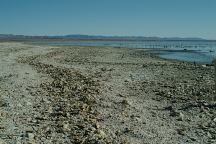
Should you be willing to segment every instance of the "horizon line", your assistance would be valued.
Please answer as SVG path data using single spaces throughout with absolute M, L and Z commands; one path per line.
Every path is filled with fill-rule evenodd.
M 16 36 L 37 37 L 56 37 L 54 36 L 58 37 L 73 36 L 82 36 L 103 37 L 126 37 L 130 38 L 128 37 L 140 38 L 138 37 L 143 38 L 152 38 L 167 39 L 194 39 L 209 40 L 216 40 L 216 39 L 211 39 L 200 37 L 185 37 L 171 36 L 167 37 L 161 36 L 149 36 L 133 35 L 109 35 L 93 34 L 49 34 L 51 35 L 47 34 L 33 35 L 26 34 L 28 35 L 24 34 L 4 34 L 6 33 L 2 34 L 0 32 L 0 35 L 9 35 Z

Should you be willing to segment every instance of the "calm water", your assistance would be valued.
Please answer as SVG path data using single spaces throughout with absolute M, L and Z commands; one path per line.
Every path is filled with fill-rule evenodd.
M 216 58 L 216 41 L 143 41 L 139 42 L 135 41 L 131 42 L 132 41 L 80 41 L 72 41 L 68 42 L 53 42 L 49 43 L 49 45 L 60 46 L 102 46 L 100 47 L 109 46 L 118 48 L 122 47 L 131 48 L 146 48 L 151 49 L 151 52 L 158 54 L 160 57 L 168 59 L 174 59 L 184 61 L 200 63 L 211 63 L 214 58 Z

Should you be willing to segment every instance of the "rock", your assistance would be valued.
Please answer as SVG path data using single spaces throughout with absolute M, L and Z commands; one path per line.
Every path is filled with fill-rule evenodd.
M 26 102 L 27 106 L 31 106 L 33 104 L 30 102 Z
M 0 144 L 7 144 L 4 140 L 0 139 Z
M 127 99 L 124 99 L 122 102 L 122 104 L 127 105 L 131 105 L 131 101 L 130 103 Z
M 115 132 L 116 136 L 120 136 L 121 135 L 121 131 L 119 130 L 118 130 Z
M 173 109 L 173 110 L 170 111 L 170 116 L 176 117 L 180 117 L 180 113 L 182 112 L 179 112 Z M 182 115 L 183 117 L 183 114 Z
M 213 120 L 216 124 L 216 118 L 215 118 Z
M 157 115 L 158 114 L 154 111 L 152 111 L 150 112 L 152 117 L 156 117 Z
M 63 129 L 66 131 L 70 131 L 69 123 L 65 123 L 63 126 Z
M 133 130 L 129 128 L 125 128 L 124 133 L 128 133 L 132 131 Z
M 184 119 L 184 114 L 180 112 L 179 115 L 178 119 L 176 120 L 183 121 Z
M 212 138 L 212 136 L 208 131 L 207 134 L 208 138 Z
M 121 97 L 125 97 L 125 96 L 121 94 L 117 94 L 117 96 Z
M 33 128 L 32 127 L 28 127 L 27 129 L 26 127 L 26 132 L 29 133 L 33 133 Z
M 48 133 L 52 132 L 51 131 L 50 127 L 46 127 L 44 132 Z
M 35 136 L 34 135 L 33 133 L 28 133 L 27 135 L 30 140 L 33 140 Z
M 7 113 L 3 112 L 0 111 L 0 117 L 3 118 L 1 117 L 6 117 L 7 115 Z
M 125 78 L 124 82 L 128 83 L 132 81 L 130 79 L 126 79 Z
M 101 71 L 106 71 L 107 70 L 104 66 L 102 69 L 101 67 Z
M 70 113 L 68 111 L 66 114 L 67 117 L 70 117 Z
M 51 107 L 48 108 L 48 113 L 53 113 L 53 108 Z
M 100 130 L 98 130 L 98 137 L 101 139 L 103 139 L 107 137 L 107 136 L 104 131 Z
M 166 110 L 171 110 L 169 111 L 173 110 L 173 107 L 172 106 L 169 106 L 164 108 Z
M 192 137 L 189 138 L 193 141 L 196 141 L 196 138 Z
M 95 123 L 95 128 L 98 129 L 100 128 L 100 126 L 98 122 Z
M 22 104 L 18 103 L 17 105 L 18 107 L 22 107 Z
M 7 103 L 2 101 L 0 101 L 0 107 L 7 107 Z
M 142 122 L 141 118 L 135 117 L 135 120 L 138 122 Z
M 181 128 L 180 128 L 178 130 L 177 128 L 177 133 L 180 135 L 185 135 L 185 129 Z

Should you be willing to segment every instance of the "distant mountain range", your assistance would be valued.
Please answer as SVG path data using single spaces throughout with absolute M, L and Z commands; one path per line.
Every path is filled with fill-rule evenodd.
M 84 35 L 72 35 L 54 36 L 30 36 L 22 35 L 4 34 L 0 34 L 0 39 L 2 40 L 6 39 L 7 40 L 14 40 L 31 39 L 57 39 L 74 40 L 117 40 L 127 40 L 136 41 L 140 41 L 161 40 L 169 40 L 176 41 L 174 40 L 183 41 L 196 41 L 205 40 L 207 39 L 197 38 L 184 38 L 174 37 L 166 38 L 156 37 L 152 37 L 134 36 L 102 36 Z

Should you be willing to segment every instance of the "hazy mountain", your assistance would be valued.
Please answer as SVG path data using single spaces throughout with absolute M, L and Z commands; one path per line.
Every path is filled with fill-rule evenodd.
M 0 34 L 0 39 L 33 39 L 64 39 L 81 40 L 130 40 L 137 41 L 154 40 L 204 40 L 206 39 L 198 38 L 186 38 L 172 37 L 168 38 L 152 37 L 134 36 L 100 36 L 94 35 L 96 36 L 90 35 L 78 35 L 80 34 L 72 35 L 54 36 L 28 36 L 22 35 L 4 34 Z

